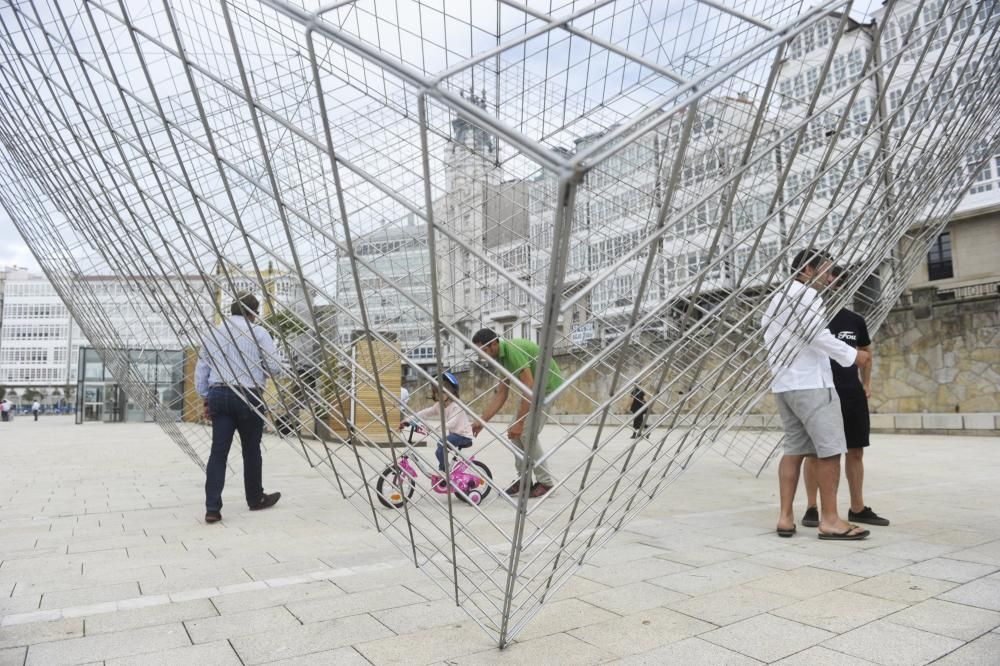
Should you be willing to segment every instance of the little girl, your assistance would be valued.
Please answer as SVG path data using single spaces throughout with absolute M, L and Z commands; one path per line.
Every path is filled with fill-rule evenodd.
M 432 399 L 438 402 L 443 402 L 445 415 L 444 429 L 447 434 L 446 441 L 457 450 L 471 447 L 473 434 L 470 421 L 466 413 L 454 400 L 459 394 L 459 384 L 457 379 L 451 372 L 444 372 L 441 376 L 441 382 L 445 388 L 444 396 L 438 398 L 436 385 L 432 387 Z M 439 418 L 441 408 L 438 403 L 414 413 L 416 417 L 424 421 Z M 444 471 L 445 442 L 438 442 L 436 454 L 439 464 L 439 470 Z

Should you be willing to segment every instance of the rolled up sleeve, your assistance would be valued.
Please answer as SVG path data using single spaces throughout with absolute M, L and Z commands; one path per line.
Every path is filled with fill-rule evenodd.
M 258 343 L 262 357 L 262 363 L 267 374 L 272 377 L 279 376 L 284 373 L 284 369 L 272 338 L 266 331 L 259 327 L 255 329 Z
M 815 296 L 808 304 L 804 304 L 806 312 L 803 322 L 805 326 L 804 330 L 809 331 L 813 334 L 807 340 L 809 345 L 823 353 L 843 367 L 849 367 L 855 363 L 857 358 L 857 351 L 851 346 L 835 337 L 828 329 L 821 298 Z

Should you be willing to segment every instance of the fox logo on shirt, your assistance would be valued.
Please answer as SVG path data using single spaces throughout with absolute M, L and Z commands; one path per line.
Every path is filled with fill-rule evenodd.
M 837 333 L 837 339 L 853 342 L 857 342 L 857 336 L 855 332 L 851 331 L 842 331 Z

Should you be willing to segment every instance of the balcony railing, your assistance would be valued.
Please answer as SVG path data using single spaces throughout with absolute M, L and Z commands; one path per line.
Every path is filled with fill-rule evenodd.
M 936 288 L 931 299 L 923 301 L 929 304 L 958 302 L 989 297 L 1000 297 L 1000 281 L 993 281 L 970 285 L 946 288 Z M 909 308 L 914 307 L 914 297 L 913 292 L 908 292 L 901 295 L 896 305 L 896 309 Z M 926 289 L 934 289 L 933 285 Z

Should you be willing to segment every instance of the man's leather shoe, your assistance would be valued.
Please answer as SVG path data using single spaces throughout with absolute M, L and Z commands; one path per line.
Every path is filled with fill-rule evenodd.
M 221 521 L 222 517 L 220 512 L 212 512 L 210 511 L 205 513 L 205 522 L 209 524 L 215 523 Z
M 249 507 L 251 511 L 263 510 L 269 508 L 277 503 L 281 496 L 281 492 L 277 492 L 269 494 L 265 493 L 257 503 Z

